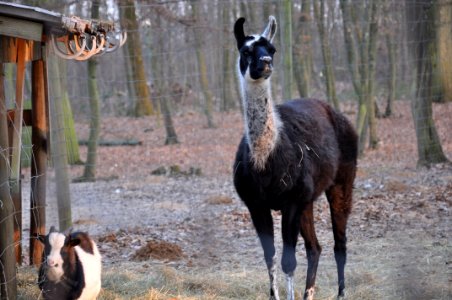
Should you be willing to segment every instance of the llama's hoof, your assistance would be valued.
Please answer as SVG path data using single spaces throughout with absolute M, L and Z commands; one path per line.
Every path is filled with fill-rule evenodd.
M 345 290 L 341 290 L 338 295 L 337 298 L 337 300 L 345 300 Z
M 279 296 L 277 295 L 271 295 L 269 299 L 270 300 L 280 300 Z
M 310 287 L 312 288 L 307 289 L 304 294 L 303 299 L 304 300 L 313 300 L 314 298 L 314 287 Z

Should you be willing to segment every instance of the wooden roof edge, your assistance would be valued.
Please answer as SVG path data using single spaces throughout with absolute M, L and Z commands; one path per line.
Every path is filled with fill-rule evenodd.
M 0 15 L 3 15 L 16 18 L 43 23 L 46 33 L 51 30 L 63 33 L 65 31 L 62 27 L 62 14 L 37 7 L 33 7 L 15 3 L 11 3 L 0 1 Z
M 69 32 L 85 32 L 92 33 L 93 31 L 100 30 L 103 32 L 114 31 L 115 27 L 113 21 L 93 20 L 87 20 L 72 16 L 68 17 L 62 14 L 37 7 L 28 6 L 20 4 L 0 1 L 0 14 L 12 18 L 20 18 L 20 19 L 42 23 L 44 27 L 44 34 L 50 34 L 63 35 Z

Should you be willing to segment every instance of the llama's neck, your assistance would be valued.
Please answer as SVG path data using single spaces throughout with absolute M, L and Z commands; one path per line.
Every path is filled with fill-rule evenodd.
M 245 125 L 245 132 L 251 152 L 251 157 L 256 169 L 260 170 L 264 170 L 268 158 L 276 146 L 278 139 L 281 122 L 275 109 L 271 95 L 270 84 L 270 80 L 264 80 L 259 82 L 251 81 L 243 84 L 243 101 Z

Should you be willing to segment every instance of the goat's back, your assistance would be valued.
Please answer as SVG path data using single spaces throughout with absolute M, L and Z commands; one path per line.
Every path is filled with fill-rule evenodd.
M 90 245 L 86 245 L 89 247 L 84 247 L 84 245 L 76 246 L 75 249 L 77 255 L 80 262 L 83 267 L 83 271 L 85 286 L 79 298 L 77 298 L 81 300 L 85 300 L 95 299 L 99 293 L 101 289 L 101 256 L 99 252 L 96 244 L 93 240 L 89 239 Z M 92 252 L 91 254 L 88 250 L 91 248 Z

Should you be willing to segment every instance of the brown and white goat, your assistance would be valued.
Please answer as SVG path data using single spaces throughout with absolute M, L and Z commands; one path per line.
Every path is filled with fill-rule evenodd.
M 39 272 L 38 284 L 44 299 L 53 300 L 71 300 L 75 299 L 84 300 L 95 300 L 101 289 L 101 257 L 96 244 L 86 232 L 67 232 L 63 233 L 59 232 L 52 226 L 48 234 L 44 236 L 38 236 L 38 239 L 45 245 L 43 259 Z

